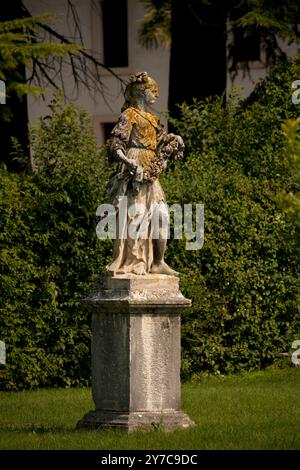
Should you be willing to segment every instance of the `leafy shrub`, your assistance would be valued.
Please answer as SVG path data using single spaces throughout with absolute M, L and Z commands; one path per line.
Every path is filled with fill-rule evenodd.
M 39 125 L 31 130 L 32 152 L 39 171 L 34 174 L 11 174 L 1 167 L 1 212 L 0 217 L 1 229 L 1 309 L 0 338 L 7 343 L 7 365 L 1 369 L 1 389 L 13 389 L 38 386 L 87 384 L 90 376 L 90 333 L 89 320 L 80 306 L 80 300 L 86 296 L 95 278 L 105 263 L 112 243 L 99 242 L 95 233 L 95 212 L 104 195 L 106 175 L 105 156 L 97 148 L 91 124 L 85 113 L 71 105 L 64 106 L 59 99 L 52 107 L 52 117 L 40 121 Z
M 284 191 L 280 192 L 278 199 L 279 203 L 285 210 L 285 211 L 294 224 L 295 232 L 295 248 L 300 251 L 300 116 L 296 119 L 288 119 L 283 125 L 283 131 L 287 141 L 289 151 L 288 156 L 289 162 L 292 172 L 290 179 Z
M 296 64 L 284 63 L 264 82 L 258 86 L 251 97 L 245 102 L 240 102 L 233 96 L 224 108 L 221 99 L 181 106 L 182 119 L 173 122 L 187 144 L 187 160 L 168 173 L 162 181 L 169 203 L 205 203 L 205 238 L 203 248 L 199 251 L 186 251 L 184 241 L 174 241 L 169 244 L 167 260 L 183 274 L 181 281 L 184 294 L 193 300 L 193 307 L 183 314 L 183 377 L 205 373 L 221 373 L 262 367 L 271 363 L 279 352 L 289 350 L 293 339 L 300 339 L 299 302 L 299 260 L 293 244 L 294 225 L 277 204 L 277 195 L 286 190 L 291 178 L 291 169 L 287 162 L 287 146 L 281 128 L 283 121 L 288 117 L 296 117 L 299 113 L 299 108 L 291 103 L 291 84 L 297 77 L 300 62 L 297 58 Z

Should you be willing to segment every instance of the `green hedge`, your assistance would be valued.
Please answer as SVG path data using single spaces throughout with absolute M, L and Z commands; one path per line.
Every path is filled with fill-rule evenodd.
M 184 242 L 173 241 L 169 246 L 168 259 L 183 274 L 182 285 L 185 295 L 193 299 L 193 308 L 183 315 L 183 373 L 185 377 L 198 376 L 203 373 L 225 373 L 262 367 L 271 363 L 279 352 L 289 351 L 293 339 L 300 339 L 299 292 L 299 259 L 294 244 L 294 226 L 278 206 L 278 194 L 290 190 L 293 179 L 288 158 L 286 141 L 281 130 L 282 123 L 286 118 L 298 116 L 300 108 L 294 105 L 291 100 L 293 80 L 299 78 L 299 58 L 294 64 L 286 63 L 279 66 L 267 80 L 260 84 L 246 102 L 240 102 L 233 96 L 224 108 L 221 99 L 181 107 L 182 119 L 174 123 L 187 144 L 188 158 L 181 166 L 167 175 L 163 182 L 169 202 L 186 202 L 205 203 L 205 241 L 202 250 L 192 252 L 186 251 Z
M 186 251 L 184 241 L 171 240 L 168 245 L 167 261 L 181 272 L 181 286 L 185 295 L 193 300 L 193 307 L 185 311 L 182 318 L 183 374 L 184 378 L 209 373 L 222 373 L 259 368 L 271 364 L 278 352 L 289 350 L 293 339 L 300 339 L 299 302 L 299 262 L 294 245 L 294 226 L 277 203 L 278 195 L 290 191 L 293 180 L 289 164 L 288 149 L 280 127 L 285 119 L 298 117 L 300 108 L 291 103 L 291 82 L 298 78 L 299 62 L 282 64 L 244 103 L 233 97 L 225 107 L 220 99 L 182 107 L 182 119 L 174 123 L 187 144 L 186 160 L 168 171 L 161 180 L 169 203 L 205 203 L 205 243 L 200 251 Z M 111 256 L 112 241 L 98 241 L 95 232 L 97 206 L 104 201 L 105 184 L 108 174 L 104 152 L 97 149 L 91 125 L 85 114 L 72 105 L 64 106 L 59 102 L 53 104 L 51 118 L 42 120 L 37 128 L 31 131 L 31 140 L 37 172 L 17 175 L 9 173 L 1 167 L 1 292 L 0 339 L 7 343 L 7 365 L 0 368 L 1 389 L 17 389 L 41 386 L 88 384 L 90 377 L 90 333 L 89 320 L 79 304 Z
M 99 242 L 95 233 L 95 212 L 98 205 L 103 199 L 107 170 L 105 166 L 105 156 L 97 148 L 91 124 L 85 113 L 77 109 L 73 105 L 63 106 L 60 101 L 52 106 L 52 118 L 41 121 L 38 127 L 30 131 L 35 163 L 40 170 L 34 174 L 11 174 L 1 167 L 1 292 L 1 309 L 0 338 L 6 342 L 7 352 L 7 366 L 1 366 L 0 373 L 1 389 L 16 389 L 39 386 L 88 384 L 90 378 L 90 330 L 89 319 L 80 306 L 80 300 L 84 298 L 111 251 L 111 243 Z

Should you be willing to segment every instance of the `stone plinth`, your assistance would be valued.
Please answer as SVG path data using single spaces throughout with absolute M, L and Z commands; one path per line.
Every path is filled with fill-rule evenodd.
M 179 281 L 177 277 L 155 274 L 142 276 L 122 275 L 102 277 L 96 289 L 85 301 L 85 305 L 92 313 L 92 381 L 93 397 L 96 409 L 86 414 L 77 424 L 78 428 L 116 427 L 131 431 L 138 429 L 152 429 L 159 426 L 167 430 L 186 428 L 195 424 L 180 409 L 180 312 L 182 308 L 190 306 L 191 302 L 182 295 L 179 289 Z

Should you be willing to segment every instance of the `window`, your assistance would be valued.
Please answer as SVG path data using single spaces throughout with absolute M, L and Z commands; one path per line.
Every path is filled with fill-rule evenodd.
M 260 39 L 260 35 L 258 31 L 254 31 L 248 36 L 244 37 L 244 32 L 240 29 L 236 29 L 234 32 L 234 42 L 232 50 L 232 54 L 234 58 L 235 62 L 259 61 L 261 57 L 260 56 L 260 47 L 261 43 Z
M 103 33 L 104 55 L 104 64 L 108 67 L 128 67 L 128 23 L 127 4 L 127 0 L 102 0 Z
M 105 122 L 107 123 L 102 123 L 103 129 L 103 134 L 105 143 L 110 136 L 110 134 L 116 123 L 114 122 Z

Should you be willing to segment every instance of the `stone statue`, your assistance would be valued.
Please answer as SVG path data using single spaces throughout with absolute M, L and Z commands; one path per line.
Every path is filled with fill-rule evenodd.
M 169 217 L 164 193 L 158 179 L 161 172 L 165 170 L 169 159 L 177 160 L 183 158 L 184 143 L 180 136 L 165 132 L 156 115 L 146 111 L 147 106 L 152 105 L 158 97 L 158 85 L 146 72 L 140 72 L 131 77 L 125 91 L 125 100 L 119 120 L 113 129 L 107 145 L 110 162 L 117 164 L 117 170 L 108 183 L 108 193 L 116 210 L 117 230 L 118 234 L 114 244 L 113 261 L 106 269 L 114 275 L 119 274 L 132 273 L 138 275 L 149 273 L 173 275 L 179 274 L 169 267 L 164 260 L 167 239 L 166 226 L 163 222 Z M 155 218 L 160 221 L 156 236 L 154 236 L 150 224 Z M 125 196 L 128 209 L 125 217 L 121 215 L 121 206 Z M 130 228 L 135 227 L 137 235 L 133 237 Z M 141 207 L 146 209 L 141 211 Z
M 96 408 L 85 414 L 77 424 L 78 429 L 105 429 L 109 427 L 126 431 L 151 430 L 156 425 L 165 430 L 186 429 L 196 425 L 180 408 L 180 312 L 191 305 L 191 301 L 185 298 L 180 291 L 178 274 L 165 263 L 164 259 L 167 237 L 164 221 L 169 216 L 164 194 L 157 177 L 165 168 L 169 159 L 180 159 L 183 155 L 184 145 L 181 137 L 164 132 L 156 116 L 146 110 L 146 106 L 154 103 L 158 95 L 157 84 L 145 71 L 131 77 L 125 91 L 125 101 L 121 115 L 108 140 L 108 152 L 111 163 L 117 163 L 117 171 L 109 180 L 108 191 L 114 206 L 108 205 L 107 213 L 111 212 L 116 223 L 117 235 L 114 246 L 113 262 L 106 269 L 112 274 L 101 276 L 95 289 L 83 302 L 92 316 L 92 339 L 91 344 L 93 397 Z M 156 232 L 153 228 L 155 219 L 159 221 Z

